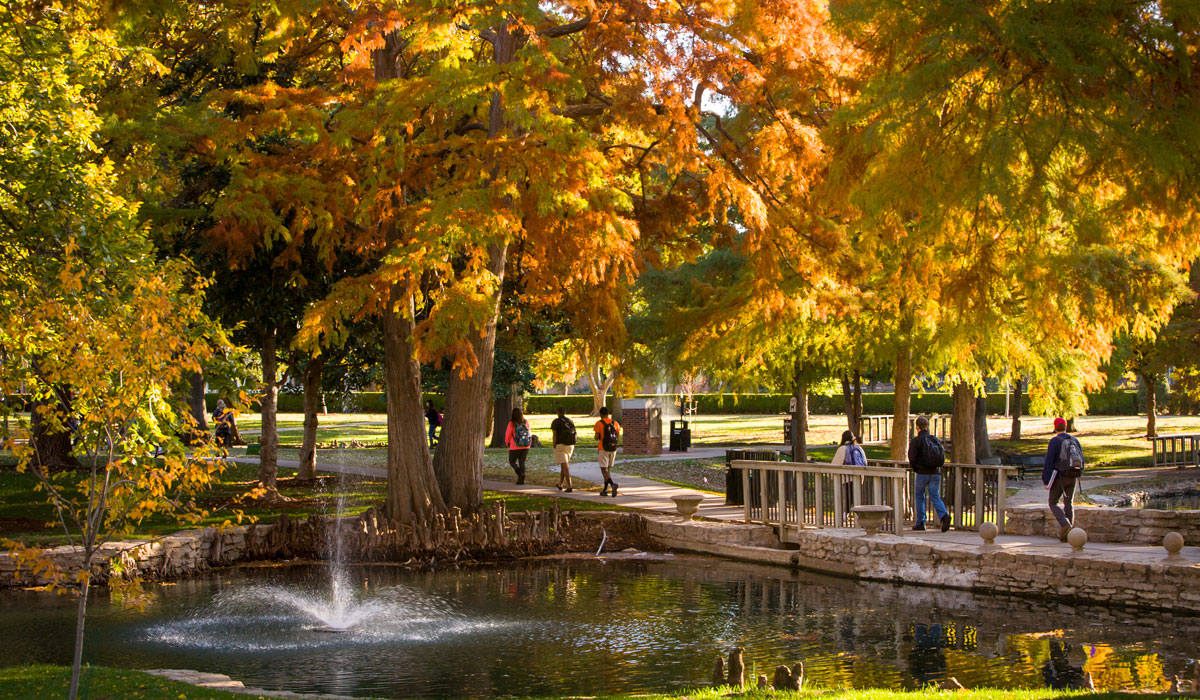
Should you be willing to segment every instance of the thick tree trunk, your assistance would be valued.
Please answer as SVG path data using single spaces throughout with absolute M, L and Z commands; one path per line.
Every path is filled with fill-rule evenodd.
M 622 417 L 623 400 L 619 390 L 620 383 L 619 370 L 614 369 L 611 377 L 610 386 L 614 387 L 611 399 L 609 407 L 610 413 L 615 421 L 621 422 Z
M 200 432 L 208 432 L 207 411 L 205 399 L 205 381 L 203 372 L 197 372 L 190 375 L 188 382 L 188 402 L 191 415 L 195 423 L 195 429 Z
M 260 464 L 258 472 L 258 480 L 263 488 L 267 489 L 269 498 L 277 494 L 277 458 L 278 442 L 277 419 L 277 401 L 279 388 L 277 378 L 276 332 L 272 330 L 262 334 L 260 358 L 261 356 L 263 379 L 263 397 L 261 403 Z
M 1154 375 L 1142 374 L 1141 379 L 1142 383 L 1146 390 L 1147 424 L 1147 437 L 1157 437 L 1156 426 L 1157 402 L 1156 389 L 1158 378 Z
M 987 422 L 987 396 L 976 397 L 974 428 L 975 444 L 975 464 L 981 464 L 983 459 L 992 458 Z
M 952 462 L 959 464 L 975 464 L 975 413 L 976 399 L 974 390 L 968 383 L 961 382 L 953 387 L 953 410 L 951 422 Z
M 319 423 L 318 413 L 322 403 L 321 386 L 323 371 L 326 361 L 325 356 L 311 358 L 305 370 L 303 403 L 304 413 L 303 435 L 297 474 L 297 480 L 304 482 L 313 482 L 316 477 L 316 440 Z
M 854 373 L 853 392 L 852 400 L 854 415 L 854 427 L 850 429 L 855 433 L 855 435 L 861 437 L 861 433 L 863 412 L 862 387 L 862 380 L 860 370 L 856 368 Z
M 492 435 L 488 448 L 506 448 L 505 438 L 508 424 L 511 418 L 511 413 L 513 406 L 513 398 L 511 394 L 505 397 L 496 397 L 494 401 L 492 421 Z
M 394 285 L 391 290 L 388 307 L 382 313 L 384 341 L 384 362 L 387 397 L 387 430 L 388 434 L 387 463 L 388 478 L 385 506 L 387 516 L 402 523 L 426 522 L 434 512 L 445 511 L 445 505 L 437 484 L 428 450 L 420 381 L 420 365 L 416 360 L 412 345 L 414 325 L 412 296 L 406 293 L 400 285 Z
M 495 311 L 481 334 L 476 328 L 469 331 L 470 341 L 478 363 L 473 373 L 465 377 L 452 372 L 448 387 L 441 435 L 433 462 L 439 488 L 447 506 L 460 508 L 465 515 L 476 512 L 482 504 L 482 484 L 483 452 L 488 433 L 487 414 L 489 405 L 492 401 L 491 390 L 496 332 L 496 315 L 499 309 L 500 298 L 498 291 L 493 299 Z M 503 278 L 505 250 L 501 245 L 489 246 L 490 257 L 489 267 L 498 278 Z M 495 421 L 509 419 L 496 405 Z
M 808 462 L 806 437 L 808 417 L 807 412 L 807 399 L 808 395 L 807 384 L 803 376 L 803 366 L 798 359 L 794 365 L 793 395 L 797 403 L 797 411 L 792 420 L 792 461 L 797 462 Z
M 1019 378 L 1015 380 L 1013 385 L 1012 422 L 1011 434 L 1010 439 L 1014 441 L 1021 439 L 1021 418 L 1023 411 L 1023 395 L 1024 381 Z
M 904 347 L 898 351 L 895 362 L 894 377 L 895 390 L 894 397 L 892 435 L 890 450 L 890 459 L 902 461 L 907 459 L 911 386 L 911 348 Z
M 385 512 L 390 519 L 408 524 L 427 521 L 435 511 L 445 511 L 445 503 L 439 490 L 428 448 L 420 379 L 420 367 L 415 357 L 413 342 L 415 322 L 413 297 L 400 285 L 393 285 L 389 292 L 388 303 L 382 314 L 388 434 L 387 463 L 388 482 L 385 500 Z M 375 78 L 382 82 L 400 77 L 400 56 L 407 42 L 400 32 L 391 32 L 384 36 L 384 45 L 372 53 Z M 389 247 L 400 243 L 400 232 L 394 223 L 385 225 L 384 233 Z M 478 442 L 482 449 L 483 436 L 481 424 Z M 486 411 L 486 394 L 481 400 Z M 402 190 L 398 197 L 402 200 L 405 196 Z
M 600 363 L 591 361 L 585 353 L 580 355 L 585 371 L 585 375 L 592 393 L 593 401 L 593 408 L 590 415 L 594 417 L 599 415 L 600 408 L 605 406 L 609 388 L 614 384 L 615 373 L 611 373 L 605 378 Z
M 33 465 L 60 468 L 77 468 L 81 465 L 71 452 L 74 436 L 68 421 L 73 412 L 69 402 L 70 390 L 64 389 L 58 393 L 67 397 L 68 403 L 64 406 L 58 402 L 48 402 L 42 401 L 34 402 L 31 408 L 31 431 L 34 453 L 31 461 Z M 44 420 L 39 407 L 48 405 L 54 406 L 53 410 L 57 413 L 59 421 L 64 424 L 62 430 L 52 430 L 48 421 Z

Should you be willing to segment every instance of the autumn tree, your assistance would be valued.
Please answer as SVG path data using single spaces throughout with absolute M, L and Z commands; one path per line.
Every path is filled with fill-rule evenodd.
M 954 5 L 876 1 L 838 5 L 834 20 L 863 53 L 860 91 L 838 120 L 834 182 L 845 195 L 856 228 L 924 261 L 897 281 L 910 292 L 897 297 L 934 305 L 930 367 L 946 369 L 961 384 L 979 388 L 983 377 L 1021 366 L 1029 375 L 1032 402 L 1072 409 L 1071 395 L 1100 381 L 1096 366 L 1108 355 L 1114 333 L 1125 329 L 1142 336 L 1164 321 L 1180 292 L 1177 271 L 1195 255 L 1194 232 L 1184 224 L 1195 206 L 1194 166 L 1170 154 L 1194 151 L 1195 135 L 1171 126 L 1191 113 L 1190 84 L 1179 71 L 1178 54 L 1192 39 L 1191 9 L 1154 3 L 1068 2 L 1046 4 L 996 3 L 966 13 Z M 963 432 L 975 421 L 965 421 L 972 393 L 961 387 L 956 413 Z M 887 245 L 871 245 L 866 251 L 885 256 Z M 1162 52 L 1149 47 L 1157 40 L 1172 48 Z
M 188 456 L 176 435 L 186 431 L 186 410 L 171 401 L 173 387 L 210 355 L 213 344 L 225 342 L 200 311 L 203 284 L 190 284 L 186 261 L 160 262 L 116 167 L 95 144 L 103 122 L 87 94 L 100 84 L 104 65 L 127 57 L 98 33 L 84 4 L 77 15 L 34 4 L 6 7 L 0 14 L 0 188 L 0 366 L 0 391 L 6 394 L 23 385 L 32 391 L 41 432 L 63 435 L 82 469 L 57 472 L 48 465 L 38 438 L 22 444 L 6 433 L 4 446 L 18 457 L 18 470 L 33 473 L 54 508 L 55 521 L 76 553 L 76 573 L 58 571 L 39 551 L 11 542 L 4 543 L 19 563 L 45 573 L 54 586 L 75 590 L 78 597 L 70 699 L 78 694 L 88 590 L 102 545 L 152 514 L 188 514 L 188 496 L 210 484 L 222 463 L 205 460 L 203 450 Z

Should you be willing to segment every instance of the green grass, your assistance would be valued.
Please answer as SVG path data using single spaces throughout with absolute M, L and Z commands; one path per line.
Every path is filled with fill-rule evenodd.
M 920 700 L 934 695 L 961 700 L 1056 700 L 1060 698 L 1085 697 L 1096 700 L 1132 700 L 1168 696 L 1164 694 L 1103 692 L 1099 693 L 1070 692 L 1047 689 L 1015 690 L 974 690 L 949 692 L 930 689 L 910 692 L 885 690 L 826 690 L 812 689 L 800 692 L 705 688 L 671 694 L 639 694 L 635 696 L 609 696 L 593 699 L 602 700 L 634 697 L 643 700 L 723 700 L 733 696 L 745 700 L 778 700 L 784 698 L 820 698 L 824 700 Z M 85 667 L 81 683 L 81 696 L 95 700 L 102 698 L 128 700 L 264 700 L 269 696 L 251 695 L 203 688 L 165 680 L 136 671 L 103 667 Z M 21 666 L 0 669 L 0 700 L 44 700 L 48 698 L 65 697 L 70 670 L 62 666 Z

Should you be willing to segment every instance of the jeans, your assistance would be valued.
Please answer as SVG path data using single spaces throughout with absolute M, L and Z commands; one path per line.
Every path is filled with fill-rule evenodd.
M 1055 479 L 1049 490 L 1049 508 L 1061 527 L 1066 527 L 1073 524 L 1073 508 L 1072 503 L 1077 481 L 1075 477 L 1066 477 L 1059 474 Z M 1058 503 L 1060 499 L 1064 502 L 1061 509 Z
M 428 433 L 429 443 L 431 447 L 435 445 L 437 437 L 436 432 L 438 426 L 430 421 L 428 429 Z
M 939 520 L 949 513 L 940 496 L 941 474 L 917 474 L 915 482 L 915 503 L 916 525 L 923 525 L 926 520 L 926 502 L 925 493 L 927 490 L 932 501 Z

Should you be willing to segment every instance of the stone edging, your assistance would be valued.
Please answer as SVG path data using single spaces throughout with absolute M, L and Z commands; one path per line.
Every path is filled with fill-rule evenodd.
M 1200 510 L 1183 510 L 1175 511 L 1126 508 L 1075 506 L 1075 524 L 1087 531 L 1089 541 L 1161 546 L 1165 534 L 1172 531 L 1180 533 L 1188 545 L 1200 545 Z M 1045 505 L 1026 505 L 1006 508 L 1005 533 L 1014 535 L 1057 536 L 1058 526 Z
M 223 674 L 203 672 L 184 669 L 150 669 L 141 672 L 154 676 L 199 687 L 220 690 L 233 693 L 279 698 L 313 700 L 356 700 L 350 696 L 300 693 L 285 691 L 266 690 L 259 688 L 246 687 L 243 683 Z

